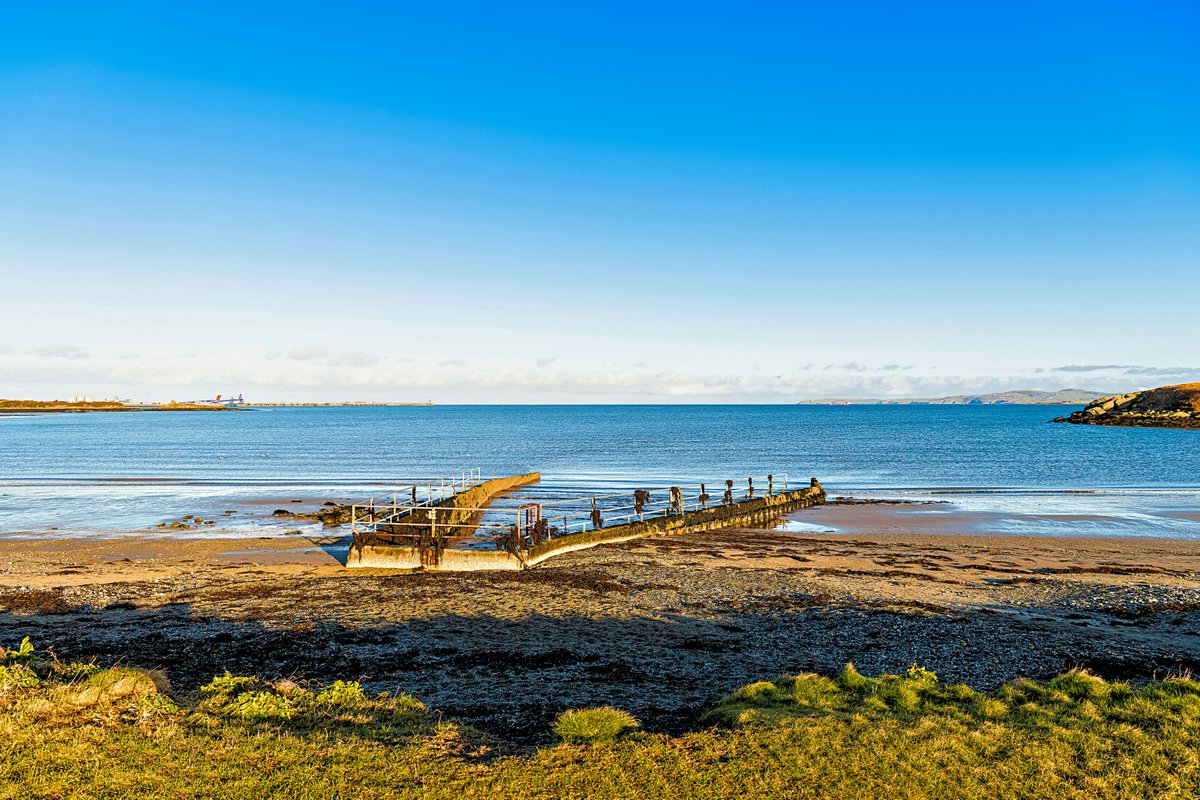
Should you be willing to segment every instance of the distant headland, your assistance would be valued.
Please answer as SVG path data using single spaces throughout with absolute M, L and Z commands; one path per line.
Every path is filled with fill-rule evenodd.
M 1055 422 L 1112 426 L 1200 429 L 1200 383 L 1190 383 L 1157 388 L 1140 392 L 1101 397 L 1092 402 L 1084 409 L 1063 417 L 1055 418 Z
M 432 401 L 416 402 L 381 402 L 359 401 L 346 401 L 344 402 L 263 402 L 247 403 L 246 406 L 257 407 L 418 407 L 433 406 Z
M 377 402 L 361 401 L 327 402 L 246 402 L 240 395 L 236 397 L 225 397 L 218 395 L 212 400 L 161 403 L 155 402 L 141 403 L 122 399 L 96 400 L 89 398 L 72 398 L 68 400 L 20 400 L 0 399 L 0 413 L 64 413 L 119 412 L 187 411 L 231 411 L 255 408 L 288 407 L 425 407 L 434 405 L 431 401 L 417 402 Z
M 1076 389 L 1065 389 L 1057 391 L 1017 390 L 997 393 L 956 395 L 938 398 L 866 399 L 824 399 L 800 401 L 798 405 L 1077 405 L 1091 402 L 1102 396 L 1101 393 Z
M 49 401 L 0 399 L 0 413 L 72 413 L 105 412 L 197 411 L 226 411 L 237 410 L 237 407 L 209 402 L 197 403 L 193 402 L 181 403 L 176 402 L 140 404 L 117 400 L 57 400 Z

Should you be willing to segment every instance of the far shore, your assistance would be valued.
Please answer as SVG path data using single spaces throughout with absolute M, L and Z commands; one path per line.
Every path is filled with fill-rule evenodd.
M 113 413 L 136 412 L 177 411 L 235 411 L 240 409 L 223 405 L 194 403 L 142 404 L 127 404 L 112 402 L 29 401 L 0 400 L 0 414 L 59 413 Z
M 243 403 L 233 406 L 218 404 L 175 403 L 163 404 L 129 404 L 102 402 L 30 401 L 0 401 L 0 414 L 90 413 L 156 412 L 161 411 L 235 411 L 259 408 L 304 408 L 349 407 L 371 408 L 378 407 L 430 407 L 435 405 L 431 402 L 266 402 Z
M 344 402 L 263 402 L 245 403 L 244 406 L 257 407 L 419 407 L 434 406 L 433 402 L 379 402 L 357 401 L 348 401 Z

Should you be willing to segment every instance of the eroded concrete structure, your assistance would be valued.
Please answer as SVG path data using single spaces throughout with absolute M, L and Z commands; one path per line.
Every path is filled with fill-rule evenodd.
M 671 487 L 670 504 L 657 515 L 652 511 L 648 517 L 640 505 L 639 491 L 634 493 L 639 518 L 605 527 L 593 507 L 592 515 L 596 523 L 591 530 L 557 534 L 543 522 L 538 503 L 525 504 L 521 509 L 536 509 L 536 518 L 527 529 L 522 528 L 520 514 L 509 535 L 496 538 L 493 547 L 449 547 L 451 540 L 466 538 L 457 532 L 476 523 L 485 506 L 496 496 L 539 480 L 538 473 L 486 481 L 427 508 L 418 508 L 391 524 L 383 524 L 357 535 L 346 566 L 358 568 L 447 571 L 528 569 L 556 555 L 601 545 L 655 535 L 667 535 L 725 528 L 773 525 L 786 513 L 826 502 L 826 493 L 815 477 L 807 487 L 775 492 L 769 481 L 767 492 L 756 497 L 750 481 L 749 496 L 736 501 L 728 489 L 720 503 L 708 505 L 709 497 L 702 489 L 695 506 L 689 511 L 680 487 Z

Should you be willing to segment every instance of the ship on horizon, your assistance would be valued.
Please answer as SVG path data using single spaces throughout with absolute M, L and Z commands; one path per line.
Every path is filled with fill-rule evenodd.
M 245 405 L 244 399 L 241 393 L 236 398 L 231 396 L 227 397 L 221 394 L 217 394 L 214 399 L 200 400 L 194 401 L 191 403 L 195 405 L 216 406 L 221 406 L 229 408 L 239 407 Z

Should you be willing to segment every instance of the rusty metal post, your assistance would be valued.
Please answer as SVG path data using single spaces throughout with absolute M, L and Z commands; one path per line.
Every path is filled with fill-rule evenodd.
M 430 548 L 433 552 L 430 559 L 435 564 L 437 560 L 436 550 L 437 548 L 437 533 L 436 522 L 437 510 L 431 507 L 430 512 L 430 525 L 429 544 Z M 422 563 L 425 564 L 424 557 Z
M 678 516 L 683 516 L 684 512 L 683 505 L 683 492 L 681 487 L 675 486 L 669 487 L 670 509 Z
M 593 529 L 598 530 L 603 527 L 603 522 L 599 511 L 596 505 L 596 500 L 594 496 L 591 499 L 591 516 L 593 527 Z

